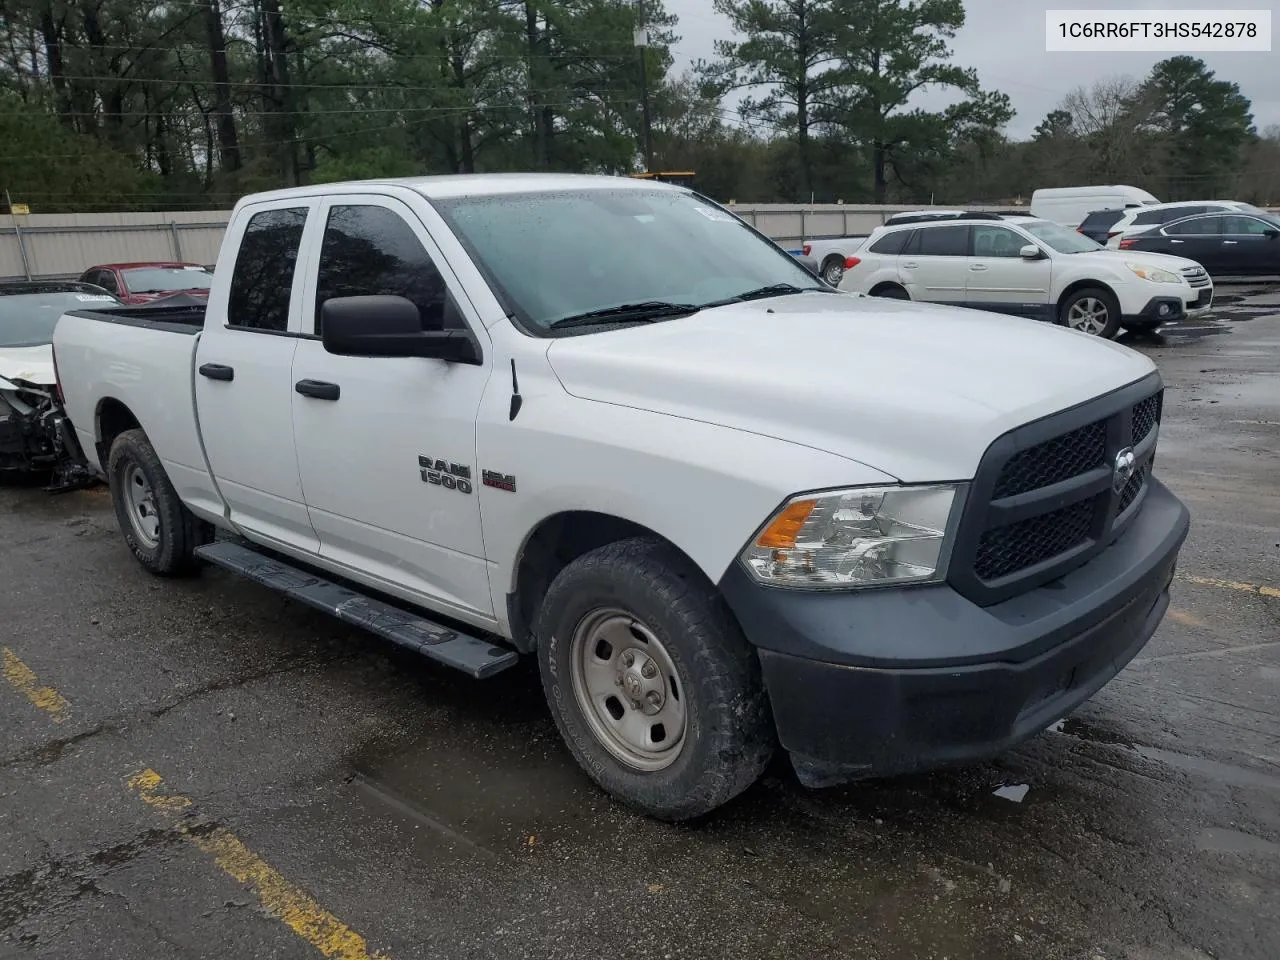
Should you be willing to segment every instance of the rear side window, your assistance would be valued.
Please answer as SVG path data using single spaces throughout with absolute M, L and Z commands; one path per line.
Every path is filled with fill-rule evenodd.
M 1165 229 L 1166 233 L 1174 235 L 1218 235 L 1221 231 L 1221 223 L 1223 218 L 1219 216 L 1199 216 L 1190 219 L 1169 224 Z
M 333 206 L 326 224 L 319 267 L 316 303 L 315 332 L 321 333 L 320 309 L 326 300 L 337 297 L 383 295 L 402 296 L 418 306 L 424 329 L 443 330 L 445 303 L 448 295 L 444 280 L 425 248 L 403 218 L 389 208 L 373 205 Z
M 1111 226 L 1124 216 L 1124 210 L 1107 210 L 1090 213 L 1081 224 L 1081 228 L 1102 229 Z
M 293 277 L 308 210 L 304 207 L 263 211 L 252 216 L 241 240 L 232 276 L 228 304 L 228 326 L 271 332 L 287 331 Z
M 869 247 L 869 252 L 888 255 L 897 255 L 901 253 L 912 231 L 908 230 L 903 230 L 885 234 Z
M 968 256 L 970 226 L 950 225 L 939 227 L 933 227 L 920 230 L 920 245 L 919 254 L 923 256 L 942 256 L 959 257 Z

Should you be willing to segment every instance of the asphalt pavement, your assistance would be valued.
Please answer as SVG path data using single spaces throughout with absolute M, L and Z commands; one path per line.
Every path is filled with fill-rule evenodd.
M 1174 960 L 1274 960 L 1280 949 L 1280 294 L 1221 288 L 1216 314 L 1126 342 L 1157 360 L 1169 385 L 1156 471 L 1194 511 L 1168 618 L 1135 662 L 1071 718 L 994 763 L 816 792 L 800 787 L 783 760 L 754 789 L 704 823 L 674 827 L 639 818 L 610 803 L 573 765 L 549 721 L 532 666 L 476 683 L 216 570 L 183 582 L 152 579 L 127 555 L 104 489 L 52 497 L 35 488 L 0 488 L 0 958 L 158 958 L 638 958 L 755 958 Z

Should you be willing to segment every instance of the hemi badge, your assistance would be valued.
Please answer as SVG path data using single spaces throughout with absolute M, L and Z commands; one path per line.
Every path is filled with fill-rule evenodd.
M 490 470 L 482 470 L 482 483 L 486 486 L 510 492 L 516 492 L 516 481 L 514 476 Z

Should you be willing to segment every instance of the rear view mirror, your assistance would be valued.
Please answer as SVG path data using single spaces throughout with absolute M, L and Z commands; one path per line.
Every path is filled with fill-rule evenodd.
M 1022 259 L 1031 260 L 1040 259 L 1042 256 L 1042 250 L 1035 244 L 1027 244 L 1020 248 L 1019 255 Z
M 355 296 L 326 299 L 321 308 L 322 341 L 327 352 L 337 355 L 372 357 L 426 357 L 467 364 L 479 364 L 481 360 L 478 346 L 467 329 L 424 330 L 420 311 L 413 302 L 401 296 Z
M 1271 228 L 1264 230 L 1263 234 L 1269 239 L 1274 239 L 1280 235 L 1280 229 L 1274 228 Z

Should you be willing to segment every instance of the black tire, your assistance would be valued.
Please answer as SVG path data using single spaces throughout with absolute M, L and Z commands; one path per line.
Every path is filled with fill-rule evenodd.
M 130 429 L 116 437 L 110 449 L 107 472 L 118 523 L 130 550 L 141 565 L 153 574 L 171 576 L 190 574 L 199 568 L 193 554 L 195 548 L 211 539 L 211 530 L 182 504 L 154 449 L 141 429 Z M 125 475 L 132 475 L 136 468 L 150 485 L 154 504 L 154 515 L 158 522 L 158 542 L 149 545 L 138 535 L 131 517 L 132 508 L 125 487 Z
M 823 280 L 833 287 L 838 287 L 843 277 L 845 269 L 845 258 L 837 256 L 828 256 L 821 266 L 821 276 Z
M 1106 311 L 1106 318 L 1098 331 L 1082 330 L 1104 339 L 1114 339 L 1121 327 L 1121 318 L 1120 305 L 1112 293 L 1102 288 L 1083 288 L 1072 293 L 1060 302 L 1057 320 L 1059 324 L 1074 329 L 1082 329 L 1078 326 L 1073 327 L 1069 318 L 1073 309 L 1078 305 L 1082 305 L 1087 301 L 1092 300 L 1104 306 Z
M 565 567 L 549 587 L 534 626 L 543 688 L 558 728 L 575 759 L 601 788 L 633 809 L 662 820 L 682 821 L 706 814 L 744 791 L 758 779 L 776 750 L 776 737 L 756 656 L 714 586 L 678 551 L 657 539 L 637 538 L 606 545 L 583 555 Z M 622 762 L 593 729 L 575 693 L 574 639 L 579 627 L 604 610 L 623 612 L 659 641 L 675 672 L 685 716 L 683 740 L 675 759 L 664 769 L 643 771 Z
M 892 284 L 879 287 L 872 291 L 870 295 L 874 297 L 901 300 L 908 300 L 911 298 L 905 288 L 895 284 Z

